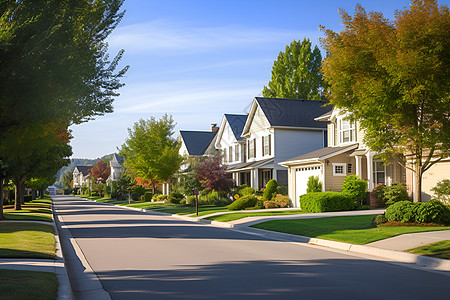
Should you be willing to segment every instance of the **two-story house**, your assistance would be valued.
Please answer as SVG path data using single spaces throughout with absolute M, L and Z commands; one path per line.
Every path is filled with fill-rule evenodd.
M 87 185 L 87 179 L 89 176 L 89 172 L 92 167 L 93 166 L 76 166 L 73 172 L 73 188 L 76 189 Z
M 246 139 L 241 136 L 247 119 L 247 115 L 231 114 L 224 114 L 215 142 L 215 148 L 221 153 L 223 162 L 227 167 L 229 172 L 235 168 L 246 162 Z M 244 184 L 250 185 L 250 174 L 247 172 L 232 172 L 231 174 L 237 185 Z
M 111 172 L 110 170 L 110 175 L 107 180 L 107 182 L 109 182 L 117 180 L 121 175 L 123 171 L 125 171 L 126 168 L 122 165 L 124 159 L 120 156 L 118 154 L 114 153 L 112 158 L 110 162 L 110 166 Z
M 299 197 L 306 193 L 308 177 L 317 175 L 322 183 L 322 191 L 340 191 L 345 177 L 348 175 L 358 175 L 359 177 L 368 181 L 368 190 L 370 191 L 378 184 L 390 185 L 397 182 L 405 182 L 405 169 L 394 160 L 389 161 L 388 165 L 378 158 L 376 152 L 370 150 L 363 142 L 364 132 L 360 130 L 358 122 L 353 122 L 347 119 L 347 114 L 337 109 L 333 110 L 318 117 L 314 120 L 319 121 L 327 122 L 328 136 L 328 147 L 327 147 L 289 159 L 281 163 L 282 166 L 288 167 L 289 186 L 289 196 L 293 201 L 294 207 L 299 207 Z
M 256 97 L 253 101 L 241 135 L 245 140 L 245 155 L 241 156 L 244 162 L 230 165 L 227 171 L 235 178 L 237 185 L 245 183 L 256 189 L 262 189 L 270 179 L 275 179 L 281 184 L 288 184 L 288 172 L 286 167 L 278 164 L 299 153 L 307 153 L 326 146 L 327 126 L 322 122 L 314 120 L 314 116 L 321 115 L 331 110 L 330 106 L 325 106 L 327 102 L 321 101 Z

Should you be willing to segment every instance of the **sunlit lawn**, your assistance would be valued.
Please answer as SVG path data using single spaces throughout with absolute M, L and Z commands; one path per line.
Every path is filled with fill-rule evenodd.
M 249 212 L 247 213 L 243 212 L 233 213 L 218 215 L 207 217 L 205 219 L 223 222 L 226 222 L 241 219 L 246 217 L 265 216 L 269 216 L 290 215 L 300 214 L 303 212 L 299 210 L 291 210 L 289 211 L 279 211 L 257 212 Z
M 14 205 L 4 206 L 4 214 L 5 218 L 15 220 L 24 220 L 43 221 L 50 222 L 52 221 L 51 200 L 47 199 L 38 199 L 26 203 L 21 206 L 23 208 L 20 210 L 14 210 Z
M 18 299 L 57 299 L 58 285 L 56 274 L 48 272 L 25 271 L 0 269 L 0 298 L 9 300 Z
M 450 240 L 445 240 L 443 241 L 442 241 L 423 246 L 407 250 L 406 252 L 408 252 L 416 254 L 428 256 L 445 259 L 450 259 Z
M 365 244 L 376 241 L 407 233 L 424 232 L 429 231 L 446 230 L 450 229 L 450 227 L 443 227 L 438 226 L 434 227 L 408 226 L 384 226 L 372 227 L 371 222 L 373 215 L 367 215 L 365 216 L 356 216 L 334 217 L 307 219 L 283 220 L 275 220 L 257 224 L 250 226 L 252 227 L 274 231 L 311 237 L 338 241 L 355 244 Z
M 55 245 L 54 230 L 52 225 L 27 222 L 9 222 L 5 221 L 0 223 L 0 257 L 5 258 L 38 258 L 55 259 Z

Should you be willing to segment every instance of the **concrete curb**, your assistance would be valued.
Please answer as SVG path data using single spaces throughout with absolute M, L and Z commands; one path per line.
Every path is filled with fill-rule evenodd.
M 70 230 L 68 229 L 60 215 L 57 215 L 57 221 L 61 230 L 65 230 L 65 235 L 68 239 L 68 245 L 67 246 L 72 247 L 75 253 L 75 257 L 65 257 L 65 262 L 70 265 L 74 262 L 72 268 L 77 272 L 71 272 L 69 280 L 71 284 L 71 292 L 75 299 L 75 294 L 82 294 L 81 298 L 88 299 L 101 299 L 110 300 L 111 298 L 109 293 L 104 288 L 96 274 L 92 269 L 85 257 L 75 238 L 71 234 Z M 81 263 L 83 269 L 81 270 L 74 264 L 78 258 Z M 84 280 L 83 284 L 78 284 Z
M 450 271 L 450 260 L 436 258 L 398 251 L 384 249 L 363 245 L 358 245 L 328 240 L 290 234 L 254 228 L 243 225 L 234 224 L 216 221 L 205 220 L 205 219 L 167 213 L 160 212 L 144 209 L 109 204 L 120 208 L 143 212 L 158 215 L 170 216 L 187 221 L 224 228 L 235 230 L 246 233 L 267 237 L 278 240 L 303 243 L 331 248 L 349 252 L 373 256 L 386 259 L 393 260 L 398 262 L 414 264 L 435 270 L 444 271 Z M 96 201 L 80 198 L 92 202 Z

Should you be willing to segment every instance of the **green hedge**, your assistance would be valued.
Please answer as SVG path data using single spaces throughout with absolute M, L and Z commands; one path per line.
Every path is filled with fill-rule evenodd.
M 434 200 L 431 200 L 427 202 L 417 202 L 403 201 L 397 202 L 388 207 L 385 214 L 386 219 L 390 221 L 395 221 L 407 223 L 415 223 L 413 222 L 425 223 L 450 224 L 450 208 L 438 201 Z
M 308 193 L 300 196 L 300 206 L 302 211 L 313 213 L 321 212 L 336 211 L 351 210 L 355 208 L 353 198 L 349 195 L 344 193 L 329 191 L 327 192 L 322 192 Z
M 274 193 L 275 193 L 278 187 L 278 184 L 276 180 L 275 179 L 271 179 L 267 183 L 263 193 L 263 200 L 266 201 L 271 201 Z
M 342 193 L 345 193 L 351 196 L 356 206 L 362 205 L 366 199 L 367 185 L 367 181 L 364 180 L 360 178 L 356 175 L 350 175 L 345 178 L 341 188 Z
M 240 210 L 244 209 L 248 207 L 253 207 L 255 206 L 257 202 L 257 198 L 253 195 L 246 195 L 248 196 L 244 196 L 236 200 L 228 206 L 228 209 L 231 210 Z

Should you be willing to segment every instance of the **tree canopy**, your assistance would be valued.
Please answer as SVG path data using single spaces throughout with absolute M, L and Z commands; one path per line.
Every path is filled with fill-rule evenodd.
M 103 160 L 99 160 L 90 170 L 90 175 L 94 177 L 96 180 L 101 182 L 102 183 L 106 183 L 106 181 L 110 175 L 111 173 L 111 169 L 106 162 L 103 162 Z
M 450 117 L 449 113 L 450 101 L 450 72 L 450 16 L 448 6 L 439 6 L 436 0 L 413 0 L 409 9 L 396 12 L 394 21 L 390 21 L 377 12 L 367 13 L 361 5 L 357 5 L 353 17 L 344 11 L 340 12 L 345 29 L 339 33 L 324 29 L 326 37 L 322 42 L 329 55 L 323 63 L 324 78 L 330 85 L 329 99 L 332 104 L 349 112 L 360 124 L 365 133 L 365 142 L 372 150 L 377 151 L 385 158 L 393 156 L 406 167 L 414 171 L 416 180 L 414 195 L 415 201 L 420 201 L 422 174 L 438 161 L 450 155 Z
M 207 157 L 202 160 L 199 164 L 195 171 L 198 179 L 204 188 L 209 188 L 210 190 L 223 191 L 229 191 L 233 188 L 235 184 L 234 180 L 227 175 L 226 172 L 227 166 L 222 164 L 222 157 L 218 156 L 212 157 Z
M 157 120 L 154 116 L 147 120 L 141 119 L 135 123 L 132 129 L 128 129 L 129 136 L 121 148 L 120 155 L 125 158 L 124 166 L 137 176 L 151 181 L 153 188 L 153 194 L 156 183 L 160 181 L 165 182 L 169 182 L 174 173 L 179 169 L 183 161 L 183 157 L 179 155 L 179 144 L 176 139 L 172 138 L 175 124 L 171 116 L 166 114 Z
M 277 59 L 274 63 L 272 70 L 272 77 L 267 86 L 264 87 L 262 92 L 264 97 L 315 100 L 324 100 L 324 85 L 320 69 L 322 58 L 319 48 L 316 45 L 313 49 L 310 40 L 305 38 L 302 42 L 294 40 L 290 45 L 286 46 L 285 52 L 280 52 Z

